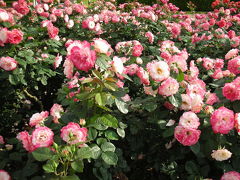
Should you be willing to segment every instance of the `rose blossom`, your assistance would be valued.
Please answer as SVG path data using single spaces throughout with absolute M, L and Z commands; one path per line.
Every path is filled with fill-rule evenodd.
M 158 93 L 161 95 L 165 96 L 169 96 L 173 95 L 177 93 L 179 88 L 179 83 L 173 78 L 169 77 L 168 79 L 164 80 L 161 84 L 158 89 Z
M 9 21 L 10 16 L 9 15 L 7 11 L 1 8 L 0 9 L 0 22 L 4 22 Z
M 54 134 L 51 129 L 50 129 L 47 127 L 39 127 L 35 129 L 32 134 L 32 143 L 35 148 L 44 147 L 48 147 L 52 145 L 53 143 L 53 138 Z
M 137 57 L 141 56 L 143 50 L 143 46 L 140 44 L 136 44 L 138 45 L 134 45 L 132 53 L 133 56 Z
M 59 56 L 59 54 L 55 57 L 54 64 L 53 65 L 55 69 L 59 67 L 62 61 L 62 56 Z
M 215 151 L 214 149 L 211 155 L 213 159 L 217 160 L 218 161 L 222 161 L 226 160 L 230 158 L 232 154 L 231 152 L 224 148 L 216 150 Z
M 50 111 L 50 115 L 54 117 L 53 118 L 54 123 L 59 123 L 58 120 L 60 117 L 61 119 L 61 113 L 64 112 L 64 111 L 61 105 L 57 104 L 54 104 L 51 109 Z
M 174 131 L 174 136 L 179 142 L 185 146 L 191 146 L 197 143 L 199 139 L 201 132 L 200 130 L 190 128 L 186 128 L 182 126 L 177 126 Z
M 233 83 L 225 83 L 224 88 L 223 86 L 222 92 L 224 96 L 225 97 L 231 101 L 234 101 L 239 99 L 240 93 L 240 89 L 236 84 L 232 82 Z
M 139 67 L 136 74 L 140 79 L 142 84 L 149 85 L 150 83 L 149 79 L 149 75 L 148 75 L 147 71 L 146 71 L 141 67 Z
M 69 122 L 67 126 L 64 126 L 61 130 L 61 135 L 60 135 L 62 139 L 66 142 L 70 144 L 75 144 L 79 143 L 84 142 L 87 140 L 87 131 L 89 131 L 85 128 L 80 128 L 79 124 L 73 122 Z
M 230 130 L 232 130 L 234 127 L 234 115 L 233 111 L 226 108 L 222 106 L 216 110 L 215 110 L 211 116 L 210 122 L 212 126 L 212 128 L 214 132 L 215 133 L 228 134 Z
M 67 54 L 68 59 L 72 61 L 75 67 L 80 70 L 87 72 L 95 65 L 96 57 L 96 52 L 93 50 L 91 50 L 91 45 L 89 42 L 85 41 L 73 41 L 67 48 L 68 54 Z
M 0 170 L 0 180 L 11 180 L 11 178 L 9 174 L 7 174 L 9 173 L 4 170 Z
M 64 75 L 69 79 L 71 79 L 73 76 L 73 71 L 74 65 L 71 60 L 67 59 L 64 61 L 63 68 L 64 66 Z
M 238 49 L 232 49 L 225 55 L 225 59 L 228 60 L 234 58 L 236 55 L 237 57 L 237 55 L 239 51 Z
M 240 113 L 236 113 L 235 116 L 235 120 L 234 118 L 235 124 L 234 122 L 235 126 L 235 127 L 238 133 L 240 132 Z
M 23 131 L 23 132 L 18 133 L 17 138 L 19 140 L 22 142 L 23 146 L 27 151 L 31 152 L 35 150 L 36 148 L 33 146 L 32 141 L 32 136 L 30 135 L 29 134 L 27 131 Z
M 235 74 L 236 75 L 240 73 L 240 56 L 237 56 L 237 57 L 229 61 L 228 64 L 227 68 L 230 72 Z
M 186 128 L 198 129 L 196 128 L 198 128 L 200 124 L 199 119 L 195 113 L 190 111 L 188 112 L 184 112 L 182 116 L 180 117 L 179 124 L 180 125 Z
M 96 52 L 106 54 L 108 56 L 110 56 L 112 51 L 111 46 L 107 41 L 100 38 L 96 38 L 94 39 L 93 40 L 93 46 Z
M 24 15 L 28 14 L 30 10 L 29 10 L 27 2 L 24 0 L 18 0 L 18 1 L 13 3 L 13 8 L 19 13 L 23 15 Z
M 0 144 L 4 144 L 5 143 L 4 140 L 3 136 L 0 135 Z
M 30 122 L 29 124 L 31 127 L 36 126 L 36 127 L 40 126 L 40 124 L 44 122 L 44 120 L 48 117 L 49 113 L 48 111 L 42 111 L 41 113 L 37 113 L 33 114 L 31 118 L 30 117 Z
M 112 68 L 115 73 L 117 73 L 122 74 L 124 70 L 124 68 L 122 60 L 116 56 L 114 56 L 113 59 L 112 64 Z
M 7 32 L 8 32 L 7 28 L 0 28 L 0 46 L 4 46 L 4 43 L 8 42 L 7 41 L 8 36 L 7 38 Z
M 223 174 L 223 175 L 220 180 L 240 180 L 240 173 L 239 173 L 235 171 L 230 171 L 228 172 Z
M 23 32 L 17 29 L 13 29 L 13 30 L 7 32 L 7 41 L 12 44 L 19 44 L 23 39 Z
M 162 81 L 166 79 L 170 76 L 170 71 L 169 67 L 167 63 L 163 61 L 153 61 L 147 64 L 147 70 L 152 78 L 154 80 L 158 82 Z
M 125 67 L 126 71 L 126 74 L 131 75 L 131 76 L 137 73 L 138 68 L 139 68 L 137 64 L 132 64 L 130 65 L 129 65 Z
M 50 22 L 49 24 L 48 22 L 47 28 L 49 37 L 52 39 L 55 39 L 57 36 L 59 32 L 59 29 L 57 27 L 53 26 L 54 25 Z
M 17 68 L 17 66 L 18 62 L 14 59 L 10 57 L 3 57 L 1 58 L 0 59 L 0 68 L 1 68 L 7 71 L 11 71 Z

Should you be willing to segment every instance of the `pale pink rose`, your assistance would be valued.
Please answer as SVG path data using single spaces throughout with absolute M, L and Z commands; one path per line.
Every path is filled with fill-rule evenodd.
M 143 50 L 143 46 L 140 44 L 136 44 L 138 45 L 134 45 L 132 52 L 132 55 L 136 57 L 142 56 L 141 55 Z
M 124 70 L 123 62 L 122 62 L 121 58 L 120 58 L 116 56 L 114 56 L 113 59 L 112 63 L 111 61 L 112 66 L 112 70 L 116 73 L 122 74 Z
M 127 94 L 124 96 L 120 98 L 125 102 L 131 101 L 131 99 L 129 95 L 130 94 Z
M 189 94 L 192 100 L 191 103 L 191 111 L 195 112 L 193 113 L 198 113 L 202 110 L 203 104 L 203 98 L 198 94 Z
M 61 135 L 60 135 L 62 139 L 66 142 L 70 144 L 75 144 L 85 142 L 87 139 L 87 134 L 88 130 L 85 128 L 81 128 L 79 125 L 79 124 L 73 122 L 69 122 L 67 126 L 64 126 L 61 130 Z
M 237 56 L 237 57 L 233 59 L 228 62 L 228 67 L 227 67 L 230 72 L 236 74 L 234 75 L 240 74 L 240 56 Z
M 234 101 L 239 99 L 240 97 L 240 87 L 236 86 L 236 84 L 232 83 L 225 83 L 224 88 L 223 86 L 222 92 L 224 96 L 225 97 L 231 101 Z
M 120 81 L 119 79 L 116 83 L 116 84 L 119 88 L 123 88 L 124 86 L 124 82 Z
M 39 127 L 35 129 L 32 134 L 32 143 L 35 148 L 46 147 L 48 147 L 52 145 L 53 143 L 53 138 L 54 134 L 52 130 L 47 127 Z
M 150 75 L 153 80 L 158 82 L 162 81 L 166 79 L 170 76 L 170 69 L 167 63 L 163 61 L 153 61 L 147 64 L 147 71 L 148 71 Z
M 154 40 L 154 35 L 149 31 L 145 33 L 145 37 L 147 37 L 149 42 L 151 43 L 149 44 L 153 44 Z
M 219 102 L 219 98 L 217 97 L 216 93 L 210 93 L 210 92 L 206 94 L 206 99 L 207 97 L 206 102 L 206 104 L 212 105 L 216 103 L 217 102 Z
M 53 122 L 55 123 L 59 123 L 58 120 L 60 117 L 61 119 L 61 113 L 65 111 L 64 110 L 61 105 L 57 104 L 54 104 L 51 109 L 50 111 L 50 115 L 53 116 Z
M 105 54 L 109 56 L 111 55 L 112 50 L 111 46 L 107 41 L 100 38 L 96 38 L 94 39 L 93 40 L 93 46 L 96 52 Z
M 59 67 L 62 61 L 62 56 L 59 56 L 59 54 L 55 57 L 54 64 L 53 65 L 55 69 Z
M 1 68 L 7 71 L 12 71 L 17 68 L 18 62 L 14 59 L 10 57 L 1 57 L 0 60 L 0 68 Z
M 23 39 L 23 32 L 17 29 L 13 29 L 13 30 L 7 32 L 7 41 L 12 44 L 19 44 Z
M 41 0 L 45 3 L 53 3 L 54 0 Z
M 67 28 L 71 29 L 74 25 L 74 22 L 71 18 L 67 23 Z
M 139 67 L 136 74 L 140 79 L 141 83 L 145 85 L 149 85 L 150 83 L 149 79 L 149 75 L 148 75 L 147 71 L 146 71 L 141 67 Z
M 7 32 L 8 32 L 7 28 L 0 28 L 0 46 L 4 46 L 4 43 L 7 43 L 7 37 L 8 39 Z
M 49 113 L 48 111 L 42 111 L 41 113 L 37 113 L 33 114 L 31 118 L 30 119 L 29 125 L 32 127 L 34 126 L 39 127 L 44 121 L 47 117 L 48 117 Z
M 10 16 L 9 15 L 7 11 L 1 8 L 0 9 L 0 22 L 5 22 L 9 21 Z
M 239 173 L 235 171 L 230 171 L 228 172 L 223 174 L 223 175 L 220 180 L 240 180 L 240 173 Z
M 49 18 L 51 22 L 56 22 L 57 20 L 57 16 L 53 14 L 51 14 L 50 13 Z
M 217 150 L 213 150 L 211 155 L 213 159 L 217 160 L 218 161 L 224 161 L 229 159 L 232 155 L 232 153 L 226 149 L 225 148 L 221 148 Z
M 145 94 L 150 95 L 155 97 L 157 93 L 157 90 L 154 91 L 151 86 L 144 86 L 144 90 Z
M 96 59 L 96 52 L 93 50 L 91 50 L 91 45 L 89 42 L 85 41 L 73 41 L 67 48 L 68 53 L 66 54 L 68 55 L 67 58 L 72 61 L 75 67 L 80 70 L 88 72 L 90 69 L 94 67 Z
M 238 55 L 239 49 L 232 49 L 225 55 L 225 59 L 228 60 L 233 58 Z
M 137 64 L 132 64 L 130 65 L 129 65 L 125 67 L 126 71 L 126 74 L 131 75 L 131 76 L 137 73 L 137 71 L 139 67 Z
M 3 136 L 0 135 L 0 144 L 4 144 L 5 142 Z
M 136 63 L 139 64 L 143 64 L 143 60 L 139 57 L 136 58 Z
M 212 126 L 212 128 L 214 132 L 215 133 L 228 134 L 230 130 L 232 130 L 234 127 L 234 113 L 233 111 L 226 108 L 222 106 L 216 110 L 215 110 L 211 116 L 210 122 Z
M 161 95 L 165 96 L 169 96 L 173 95 L 177 93 L 179 88 L 179 83 L 173 78 L 169 77 L 168 79 L 164 80 L 161 84 L 158 89 L 158 93 Z
M 206 70 L 210 70 L 213 69 L 214 65 L 214 60 L 209 58 L 202 58 L 203 62 L 203 66 Z
M 191 110 L 192 106 L 191 108 L 192 100 L 192 98 L 187 94 L 181 94 L 182 99 L 182 103 L 180 109 L 184 110 L 188 111 L 186 110 Z
M 18 132 L 17 139 L 20 140 L 22 142 L 23 146 L 27 151 L 31 152 L 35 150 L 36 148 L 33 146 L 32 141 L 32 136 L 30 135 L 29 134 L 27 131 L 23 131 L 19 133 Z
M 7 174 L 9 173 L 4 170 L 0 170 L 0 180 L 11 180 L 11 178 L 9 174 Z
M 214 69 L 220 69 L 224 67 L 224 60 L 222 59 L 217 58 L 214 63 Z
M 191 81 L 192 80 L 197 79 L 199 74 L 199 70 L 195 64 L 194 61 L 191 61 L 190 64 L 190 69 L 189 67 L 190 72 L 187 76 L 187 79 Z
M 203 98 L 206 92 L 205 89 L 200 85 L 202 84 L 191 84 L 187 86 L 186 91 L 188 95 L 193 94 L 197 94 L 201 96 Z
M 186 60 L 188 59 L 188 53 L 186 51 L 182 51 L 182 52 L 176 55 L 174 55 L 169 59 L 168 63 L 169 65 L 176 64 L 178 69 L 179 67 L 183 73 L 184 72 L 187 70 L 187 64 Z M 177 69 L 174 71 L 178 71 Z
M 64 69 L 64 75 L 69 79 L 71 79 L 73 76 L 73 71 L 74 65 L 71 60 L 67 59 L 66 59 L 63 65 Z
M 191 146 L 197 143 L 199 139 L 201 132 L 200 130 L 190 128 L 186 128 L 182 126 L 177 126 L 174 131 L 174 136 L 179 142 L 185 146 Z
M 180 125 L 186 128 L 198 129 L 196 128 L 198 128 L 200 124 L 199 119 L 195 113 L 190 111 L 188 112 L 184 112 L 182 116 L 180 117 L 179 124 Z
M 235 48 L 239 46 L 240 44 L 240 36 L 236 37 L 234 37 L 230 40 L 232 40 L 231 43 L 232 43 L 231 46 Z

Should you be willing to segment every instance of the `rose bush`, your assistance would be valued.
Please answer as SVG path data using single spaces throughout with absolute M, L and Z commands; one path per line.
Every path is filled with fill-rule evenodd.
M 151 6 L 145 6 L 136 2 L 116 5 L 114 1 L 98 1 L 86 4 L 73 2 L 66 0 L 62 3 L 46 0 L 40 1 L 36 4 L 29 3 L 24 0 L 18 0 L 8 9 L 1 0 L 0 17 L 0 52 L 1 103 L 0 150 L 0 175 L 6 179 L 46 179 L 97 179 L 109 180 L 114 179 L 199 179 L 209 178 L 220 179 L 238 178 L 240 170 L 239 137 L 239 107 L 240 85 L 239 72 L 240 18 L 237 7 L 215 9 L 205 14 L 188 15 L 166 0 L 162 0 Z

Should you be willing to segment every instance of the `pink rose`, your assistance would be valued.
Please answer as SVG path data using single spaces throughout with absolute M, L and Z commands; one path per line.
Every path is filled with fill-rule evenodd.
M 0 135 L 0 144 L 4 144 L 5 142 L 3 136 Z
M 223 174 L 223 175 L 220 180 L 240 180 L 240 173 L 239 173 L 235 171 L 230 171 L 228 172 Z
M 58 120 L 60 117 L 61 119 L 61 113 L 64 112 L 64 111 L 61 105 L 57 104 L 54 104 L 51 109 L 50 111 L 50 115 L 54 117 L 53 118 L 54 123 L 59 123 Z
M 169 77 L 168 79 L 164 80 L 161 84 L 158 89 L 158 93 L 161 95 L 165 96 L 169 96 L 173 95 L 177 93 L 179 88 L 179 83 L 173 78 Z
M 50 129 L 47 127 L 39 127 L 35 129 L 32 134 L 32 143 L 35 148 L 44 147 L 48 147 L 52 145 L 53 143 L 53 138 L 54 134 L 51 129 Z
M 234 101 L 239 99 L 240 97 L 240 87 L 238 87 L 235 83 L 231 82 L 233 83 L 225 83 L 224 88 L 223 86 L 222 92 L 224 96 L 225 97 L 231 101 Z
M 179 142 L 185 146 L 191 146 L 197 143 L 199 139 L 201 132 L 200 130 L 190 128 L 186 128 L 182 126 L 177 126 L 174 131 L 174 136 Z
M 59 54 L 55 57 L 54 64 L 53 65 L 55 69 L 59 67 L 62 61 L 62 56 L 59 56 Z
M 132 64 L 125 67 L 126 71 L 126 74 L 131 75 L 131 76 L 137 73 L 138 67 L 138 65 L 136 64 Z
M 88 130 L 85 128 L 80 128 L 80 125 L 76 123 L 72 122 L 71 122 L 66 126 L 64 126 L 61 130 L 61 135 L 60 135 L 62 139 L 66 142 L 70 144 L 75 144 L 79 143 L 84 142 L 87 140 L 87 134 Z
M 17 139 L 21 141 L 23 145 L 23 146 L 27 151 L 31 152 L 35 150 L 36 148 L 33 146 L 32 141 L 32 136 L 30 135 L 29 134 L 27 131 L 22 131 L 24 132 L 20 132 L 17 136 Z
M 229 71 L 235 74 L 235 75 L 240 74 L 240 56 L 237 56 L 237 57 L 233 59 L 228 62 L 228 67 L 227 67 Z
M 67 59 L 66 59 L 63 65 L 64 69 L 64 75 L 69 79 L 71 79 L 73 76 L 73 70 L 74 66 L 71 60 Z
M 208 93 L 206 96 L 207 100 L 206 98 L 206 104 L 212 105 L 217 102 L 219 102 L 219 98 L 217 97 L 216 93 Z
M 214 132 L 215 133 L 228 134 L 230 130 L 232 130 L 234 127 L 234 113 L 233 111 L 226 108 L 222 106 L 216 110 L 215 110 L 211 116 L 210 122 L 212 126 L 212 128 Z
M 56 38 L 57 34 L 58 36 L 59 30 L 57 27 L 53 26 L 53 24 L 52 23 L 48 23 L 48 24 L 47 28 L 49 37 L 52 39 Z
M 240 132 L 240 113 L 236 113 L 235 116 L 235 120 L 234 118 L 235 122 L 234 125 L 235 123 L 235 127 L 238 133 Z
M 90 70 L 95 65 L 96 57 L 96 52 L 93 50 L 91 50 L 91 46 L 89 42 L 85 41 L 74 41 L 67 47 L 68 54 L 67 58 L 73 62 L 74 66 L 78 69 L 86 72 Z
M 14 59 L 10 57 L 3 57 L 1 58 L 0 59 L 0 68 L 1 68 L 7 71 L 11 71 L 17 68 L 17 66 L 18 62 Z
M 13 29 L 13 30 L 7 32 L 7 34 L 8 38 L 7 38 L 9 43 L 14 44 L 19 44 L 23 39 L 23 32 L 17 29 Z
M 149 75 L 148 75 L 147 71 L 146 71 L 141 67 L 139 67 L 136 74 L 140 79 L 142 84 L 149 85 L 150 83 L 149 79 Z
M 43 123 L 46 118 L 48 117 L 49 113 L 48 111 L 42 111 L 41 113 L 37 113 L 33 114 L 31 118 L 30 119 L 29 125 L 32 127 L 34 126 L 39 127 L 41 123 Z
M 9 173 L 4 170 L 0 170 L 0 180 L 11 180 L 11 178 L 9 174 L 7 174 Z
M 190 111 L 188 112 L 184 112 L 182 116 L 180 117 L 179 124 L 180 125 L 186 128 L 198 129 L 196 128 L 198 128 L 200 124 L 199 119 L 195 113 Z
M 143 50 L 143 46 L 140 44 L 136 44 L 138 45 L 134 45 L 132 53 L 133 56 L 137 57 L 141 56 Z
M 0 22 L 5 22 L 9 21 L 10 17 L 7 11 L 3 9 L 0 8 Z
M 145 33 L 145 37 L 147 37 L 149 42 L 151 43 L 149 44 L 153 44 L 154 40 L 154 35 L 149 31 Z
M 13 8 L 19 13 L 23 15 L 24 15 L 28 14 L 30 10 L 29 10 L 27 2 L 24 0 L 18 0 L 18 2 L 13 3 Z

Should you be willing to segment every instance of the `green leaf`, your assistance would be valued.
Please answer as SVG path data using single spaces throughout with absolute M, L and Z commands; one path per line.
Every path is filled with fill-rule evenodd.
M 128 107 L 126 103 L 116 98 L 115 101 L 115 103 L 117 107 L 122 113 L 127 114 L 128 112 Z
M 103 152 L 101 156 L 105 163 L 109 165 L 116 165 L 118 160 L 118 159 L 117 155 L 113 152 L 107 151 L 108 152 Z
M 184 73 L 180 70 L 182 69 L 178 69 L 179 72 L 177 76 L 177 80 L 178 82 L 182 82 L 184 79 Z
M 195 145 L 191 146 L 190 145 L 190 149 L 194 152 L 195 155 L 199 153 L 200 151 L 200 145 L 198 141 Z
M 114 152 L 116 148 L 115 147 L 112 143 L 108 142 L 106 142 L 102 144 L 101 147 L 102 151 L 105 152 L 109 151 Z
M 98 105 L 103 106 L 106 104 L 106 95 L 103 93 L 98 93 L 95 95 L 95 99 Z
M 170 127 L 163 132 L 163 136 L 164 138 L 168 137 L 173 136 L 174 132 L 174 128 L 175 129 L 172 125 L 172 127 Z
M 88 133 L 88 140 L 94 140 L 97 136 L 98 133 L 96 129 L 94 128 L 89 128 Z
M 109 139 L 110 140 L 118 140 L 119 139 L 117 133 L 111 130 L 107 130 L 105 133 L 105 137 Z
M 75 171 L 79 172 L 83 172 L 84 164 L 82 160 L 76 160 L 70 164 L 72 165 L 71 166 Z
M 234 101 L 233 104 L 233 110 L 237 113 L 239 113 L 240 111 L 240 101 L 238 100 L 236 101 Z
M 188 173 L 193 175 L 197 175 L 199 172 L 198 168 L 194 162 L 192 161 L 187 161 L 185 165 L 185 168 Z
M 96 63 L 100 68 L 102 70 L 107 70 L 110 66 L 107 61 L 107 60 L 106 56 L 102 55 L 98 57 L 96 61 Z
M 91 158 L 92 156 L 92 152 L 90 147 L 80 147 L 82 148 L 78 149 L 77 154 L 78 158 L 85 159 Z
M 118 127 L 118 120 L 113 116 L 109 114 L 99 117 L 99 119 L 100 123 L 101 123 L 106 126 L 116 128 Z
M 92 156 L 93 159 L 98 159 L 101 154 L 101 149 L 99 148 L 100 147 L 95 144 L 93 144 L 91 148 Z
M 60 180 L 80 180 L 80 178 L 76 175 L 75 174 L 70 176 L 61 177 Z
M 55 169 L 50 163 L 46 163 L 48 164 L 43 165 L 43 169 L 48 173 L 51 173 L 55 171 Z
M 125 133 L 124 129 L 118 128 L 117 127 L 117 132 L 120 137 L 124 138 L 125 137 Z
M 52 158 L 53 154 L 54 154 L 49 148 L 43 147 L 44 148 L 39 148 L 32 152 L 33 157 L 38 161 L 45 161 Z
M 98 145 L 100 145 L 108 141 L 107 140 L 106 138 L 97 138 L 96 142 L 97 142 Z
M 19 80 L 17 76 L 15 75 L 10 74 L 9 77 L 9 82 L 13 85 L 14 85 L 18 84 Z
M 144 103 L 143 105 L 145 109 L 149 112 L 150 112 L 154 111 L 157 107 L 157 106 L 156 102 L 146 102 L 148 103 Z
M 172 105 L 176 107 L 179 107 L 181 104 L 182 103 L 181 94 L 175 94 L 177 95 L 173 95 L 169 97 L 169 100 Z

